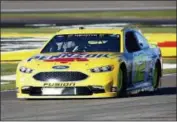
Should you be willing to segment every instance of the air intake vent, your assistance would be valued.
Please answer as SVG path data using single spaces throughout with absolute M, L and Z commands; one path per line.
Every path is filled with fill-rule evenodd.
M 59 81 L 60 82 L 65 81 L 63 82 L 70 81 L 78 81 L 86 79 L 88 76 L 86 74 L 79 72 L 42 72 L 40 73 L 39 73 L 33 76 L 34 78 L 35 79 L 41 81 L 48 81 L 50 79 L 54 79 Z

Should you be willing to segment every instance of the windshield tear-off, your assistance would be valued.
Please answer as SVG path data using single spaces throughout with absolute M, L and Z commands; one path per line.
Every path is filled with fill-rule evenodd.
M 46 46 L 42 49 L 41 53 L 45 53 L 62 52 L 120 52 L 120 35 L 116 34 L 71 34 L 73 35 L 69 34 L 71 35 L 57 35 L 52 38 Z

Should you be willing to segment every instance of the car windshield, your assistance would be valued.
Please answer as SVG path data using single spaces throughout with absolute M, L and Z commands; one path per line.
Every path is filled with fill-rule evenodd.
M 73 34 L 75 35 L 71 34 L 73 35 L 57 35 L 52 38 L 46 46 L 42 49 L 41 53 L 45 53 L 62 52 L 120 52 L 120 35 L 116 34 Z

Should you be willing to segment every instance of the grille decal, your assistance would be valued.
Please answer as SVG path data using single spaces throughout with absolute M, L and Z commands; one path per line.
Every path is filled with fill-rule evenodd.
M 78 81 L 86 79 L 86 78 L 89 76 L 85 74 L 80 72 L 41 72 L 37 74 L 32 77 L 36 80 L 43 81 L 49 81 L 50 79 L 54 79 L 56 81 L 60 82 L 64 81 L 62 82 Z

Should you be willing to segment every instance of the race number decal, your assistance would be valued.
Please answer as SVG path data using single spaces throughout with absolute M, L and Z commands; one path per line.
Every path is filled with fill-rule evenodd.
M 144 61 L 142 64 L 138 65 L 136 65 L 135 73 L 134 82 L 143 81 L 145 77 L 144 76 L 145 74 L 146 64 Z
M 146 63 L 146 56 L 143 54 L 137 54 L 133 56 L 136 57 L 134 60 L 133 68 L 132 81 L 135 82 L 143 81 L 145 77 Z

